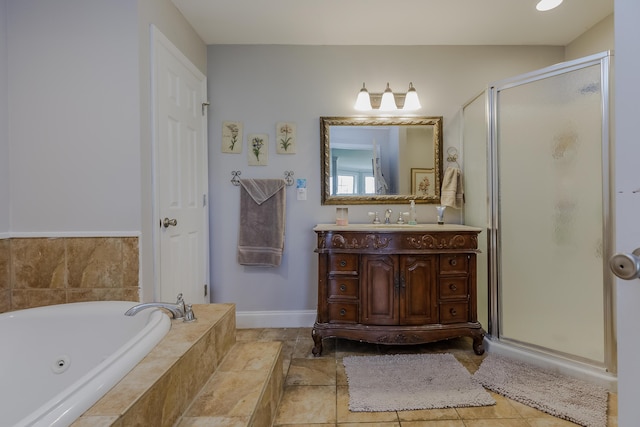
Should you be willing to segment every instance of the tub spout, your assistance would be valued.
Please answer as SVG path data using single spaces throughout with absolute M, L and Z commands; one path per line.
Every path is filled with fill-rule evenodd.
M 136 305 L 125 312 L 125 316 L 133 316 L 144 309 L 151 308 L 162 308 L 169 311 L 174 319 L 184 319 L 184 321 L 190 322 L 196 320 L 190 304 L 185 304 L 181 293 L 179 294 L 175 304 L 159 302 L 154 302 L 144 303 Z

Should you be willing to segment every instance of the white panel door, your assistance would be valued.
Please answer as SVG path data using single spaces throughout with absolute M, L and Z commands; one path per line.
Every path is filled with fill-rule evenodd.
M 208 265 L 207 160 L 206 109 L 203 104 L 206 100 L 206 77 L 172 44 L 157 29 L 153 28 L 153 50 L 154 62 L 153 79 L 155 146 L 155 168 L 157 227 L 155 250 L 159 253 L 156 255 L 157 293 L 160 301 L 173 302 L 178 294 L 182 293 L 187 303 L 208 303 Z
M 616 127 L 615 158 L 615 204 L 616 252 L 630 253 L 640 246 L 640 174 L 638 170 L 638 159 L 640 159 L 640 137 L 638 133 L 638 100 L 640 96 L 640 86 L 637 79 L 640 74 L 640 57 L 638 53 L 640 3 L 636 0 L 615 0 L 615 123 Z M 618 366 L 618 425 L 622 427 L 640 425 L 640 406 L 637 401 L 640 391 L 640 365 L 637 358 L 640 353 L 640 341 L 638 337 L 638 326 L 640 322 L 640 278 L 629 281 L 617 280 Z

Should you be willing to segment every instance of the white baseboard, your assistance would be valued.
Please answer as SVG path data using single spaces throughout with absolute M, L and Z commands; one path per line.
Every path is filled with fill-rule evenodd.
M 576 362 L 533 350 L 523 348 L 496 340 L 491 338 L 485 337 L 484 342 L 487 352 L 506 356 L 547 369 L 556 370 L 560 373 L 605 387 L 609 392 L 617 392 L 617 376 L 599 367 Z
M 313 327 L 316 317 L 316 310 L 297 310 L 293 311 L 236 311 L 236 325 L 238 329 L 253 328 L 286 328 L 309 327 Z

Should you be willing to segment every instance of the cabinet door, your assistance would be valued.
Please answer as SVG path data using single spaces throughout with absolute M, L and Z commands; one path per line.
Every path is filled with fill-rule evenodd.
M 397 296 L 399 292 L 398 263 L 398 257 L 390 255 L 366 255 L 362 257 L 361 274 L 361 287 L 362 319 L 361 323 L 373 325 L 397 325 L 399 320 L 398 300 Z
M 437 278 L 437 255 L 409 255 L 400 257 L 400 284 L 401 288 L 400 297 L 400 323 L 407 325 L 416 325 L 437 323 L 438 319 L 436 288 Z

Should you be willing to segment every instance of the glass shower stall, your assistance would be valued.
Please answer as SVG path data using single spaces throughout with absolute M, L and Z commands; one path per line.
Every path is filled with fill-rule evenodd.
M 612 248 L 610 221 L 610 193 L 609 80 L 611 56 L 606 52 L 492 83 L 485 92 L 463 107 L 463 154 L 465 161 L 465 193 L 470 195 L 465 206 L 465 223 L 487 229 L 485 240 L 478 243 L 486 257 L 486 276 L 479 275 L 478 290 L 487 294 L 486 328 L 490 336 L 488 349 L 513 353 L 521 357 L 531 356 L 550 364 L 562 364 L 572 369 L 598 375 L 606 382 L 616 371 L 616 354 L 613 279 L 607 265 Z

